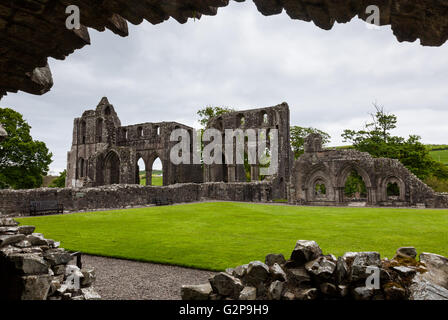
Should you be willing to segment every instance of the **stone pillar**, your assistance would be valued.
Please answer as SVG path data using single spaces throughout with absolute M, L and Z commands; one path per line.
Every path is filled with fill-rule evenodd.
M 150 170 L 146 170 L 146 186 L 151 185 L 152 185 L 152 169 Z
M 228 180 L 229 184 L 231 182 L 235 182 L 236 180 L 236 165 L 232 164 L 230 164 L 228 165 L 227 166 Z
M 259 181 L 259 174 L 260 170 L 258 165 L 251 165 L 250 167 L 251 177 L 251 181 Z

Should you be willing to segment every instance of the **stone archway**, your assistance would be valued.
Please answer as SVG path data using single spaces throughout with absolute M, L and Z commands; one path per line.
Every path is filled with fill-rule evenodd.
M 352 163 L 347 165 L 341 170 L 339 172 L 336 176 L 336 185 L 337 201 L 342 204 L 347 202 L 345 194 L 345 188 L 346 182 L 351 173 L 355 172 L 361 176 L 363 182 L 366 188 L 367 196 L 367 204 L 373 204 L 375 201 L 374 193 L 372 185 L 371 180 L 368 174 L 364 169 L 357 165 Z
M 120 159 L 117 153 L 113 151 L 110 151 L 105 158 L 105 172 L 104 176 L 106 185 L 115 184 L 119 184 L 120 182 Z
M 162 185 L 165 185 L 164 186 L 168 184 L 167 180 L 167 176 L 165 171 L 165 167 L 163 158 L 157 153 L 153 153 L 150 157 L 147 162 L 146 170 L 146 174 L 147 180 L 146 185 L 150 186 L 153 185 L 153 172 L 154 166 L 158 159 L 159 159 L 162 167 L 161 166 L 162 176 Z
M 138 154 L 136 158 L 136 179 L 135 183 L 138 184 L 142 184 L 141 182 L 141 178 L 140 176 L 142 171 L 146 172 L 145 173 L 145 178 L 144 176 L 145 181 L 144 185 L 148 185 L 148 169 L 147 162 L 143 155 L 139 154 Z
M 306 202 L 312 202 L 333 201 L 337 200 L 335 196 L 335 189 L 328 171 L 325 166 L 319 164 L 309 175 L 304 184 L 306 195 Z M 324 186 L 324 193 L 322 186 Z
M 406 186 L 403 180 L 399 178 L 396 176 L 389 176 L 382 179 L 382 183 L 380 185 L 380 190 L 381 200 L 384 201 L 396 201 L 405 202 L 406 200 Z M 395 184 L 398 188 L 398 194 L 395 196 L 397 197 L 388 195 L 388 186 L 393 185 Z

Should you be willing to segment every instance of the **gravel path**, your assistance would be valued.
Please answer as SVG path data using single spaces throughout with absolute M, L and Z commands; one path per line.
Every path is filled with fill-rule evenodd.
M 103 257 L 93 256 L 82 254 L 83 267 L 95 267 L 97 279 L 93 286 L 104 300 L 180 300 L 180 289 L 182 284 L 199 284 L 207 282 L 214 272 L 180 267 L 141 262 Z

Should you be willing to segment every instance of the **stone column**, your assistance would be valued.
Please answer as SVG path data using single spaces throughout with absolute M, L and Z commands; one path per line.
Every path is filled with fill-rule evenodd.
M 229 164 L 228 166 L 227 164 L 228 181 L 229 182 L 235 182 L 236 178 L 236 165 L 234 164 Z
M 259 166 L 257 165 L 251 165 L 250 167 L 251 177 L 251 181 L 259 181 L 259 171 L 260 173 Z

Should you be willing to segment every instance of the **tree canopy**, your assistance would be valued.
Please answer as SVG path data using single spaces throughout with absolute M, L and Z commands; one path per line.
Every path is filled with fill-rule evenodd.
M 290 134 L 291 146 L 293 150 L 295 158 L 296 159 L 301 156 L 304 152 L 304 145 L 305 139 L 308 135 L 313 133 L 317 133 L 321 135 L 323 144 L 329 143 L 331 138 L 329 134 L 325 132 L 315 128 L 309 127 L 291 126 L 290 130 Z
M 199 117 L 199 123 L 204 127 L 206 127 L 210 119 L 216 116 L 222 115 L 222 114 L 234 111 L 232 108 L 223 106 L 214 106 L 216 107 L 210 106 L 206 106 L 198 111 L 197 113 Z
M 30 134 L 30 127 L 21 114 L 9 108 L 0 108 L 0 123 L 9 135 L 0 143 L 0 188 L 10 188 L 17 189 L 36 188 L 42 186 L 42 176 L 48 174 L 49 166 L 52 161 L 52 153 L 50 153 L 44 142 L 33 140 Z
M 63 170 L 58 177 L 53 180 L 49 187 L 54 188 L 63 188 L 65 187 L 66 177 L 66 170 Z
M 424 180 L 432 176 L 442 179 L 448 179 L 448 169 L 443 164 L 436 161 L 431 157 L 428 150 L 425 145 L 421 143 L 421 137 L 416 135 L 410 135 L 407 139 L 402 137 L 392 135 L 391 131 L 397 127 L 397 116 L 386 112 L 383 107 L 374 104 L 375 112 L 370 114 L 371 118 L 371 122 L 366 123 L 363 129 L 358 131 L 349 129 L 345 130 L 342 136 L 346 142 L 351 142 L 354 148 L 360 151 L 369 153 L 374 157 L 381 157 L 397 159 L 419 178 Z

